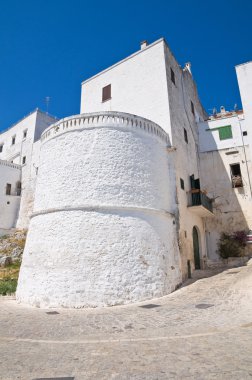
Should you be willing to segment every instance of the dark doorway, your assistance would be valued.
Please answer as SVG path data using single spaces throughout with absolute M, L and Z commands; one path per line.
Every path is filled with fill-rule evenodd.
M 201 269 L 200 266 L 200 254 L 199 239 L 198 232 L 196 227 L 193 227 L 193 241 L 194 257 L 195 269 Z

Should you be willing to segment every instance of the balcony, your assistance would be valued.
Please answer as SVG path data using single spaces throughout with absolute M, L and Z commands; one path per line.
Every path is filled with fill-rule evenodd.
M 214 216 L 213 212 L 213 208 L 212 201 L 204 192 L 199 189 L 192 189 L 188 194 L 188 208 L 193 212 L 199 216 L 202 217 L 210 217 Z

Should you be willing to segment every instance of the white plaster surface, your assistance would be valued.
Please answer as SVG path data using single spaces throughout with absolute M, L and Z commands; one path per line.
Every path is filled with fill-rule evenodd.
M 25 117 L 0 134 L 0 143 L 3 147 L 2 151 L 0 154 L 0 160 L 4 160 L 21 165 L 21 176 L 22 184 L 21 203 L 20 199 L 16 200 L 16 206 L 13 210 L 12 217 L 18 228 L 27 228 L 29 224 L 29 221 L 33 206 L 36 181 L 36 169 L 39 164 L 39 159 L 40 141 L 36 141 L 40 138 L 41 133 L 50 125 L 56 121 L 57 119 L 47 114 L 42 112 L 38 109 L 36 109 Z M 0 176 L 0 187 L 5 186 L 4 178 Z M 15 144 L 12 144 L 12 137 L 15 136 Z M 24 156 L 26 159 L 25 165 L 22 164 L 23 160 Z M 26 130 L 26 137 L 23 135 Z M 17 214 L 18 212 L 18 220 L 16 221 Z M 12 204 L 14 199 L 12 198 Z
M 9 229 L 15 227 L 18 215 L 19 208 L 20 202 L 20 196 L 17 196 L 17 184 L 20 180 L 21 172 L 21 168 L 19 165 L 15 164 L 2 160 L 0 160 L 0 229 Z M 7 183 L 11 185 L 11 194 L 6 196 L 6 189 Z
M 182 257 L 183 277 L 187 278 L 188 272 L 187 260 L 190 260 L 193 269 L 194 266 L 192 231 L 196 225 L 200 233 L 200 244 L 201 248 L 200 255 L 202 262 L 206 254 L 205 233 L 203 220 L 188 209 L 188 191 L 190 191 L 190 175 L 194 174 L 196 178 L 200 178 L 198 156 L 198 130 L 196 121 L 206 119 L 206 114 L 199 100 L 196 85 L 189 71 L 181 68 L 164 39 L 160 39 L 152 44 L 110 67 L 82 83 L 81 112 L 91 112 L 113 110 L 135 114 L 145 117 L 159 124 L 169 135 L 171 143 L 176 149 L 174 153 L 175 159 L 177 191 L 177 197 L 175 201 L 178 205 L 178 211 L 176 223 Z M 111 83 L 111 99 L 102 103 L 102 88 Z M 180 178 L 184 180 L 185 190 L 180 189 Z M 188 135 L 188 144 L 184 140 L 184 127 Z M 171 79 L 171 68 L 175 75 L 175 85 Z M 195 116 L 191 111 L 191 100 L 195 109 Z
M 233 148 L 217 150 L 200 153 L 200 162 L 201 172 L 208 174 L 203 176 L 201 184 L 203 189 L 207 189 L 210 197 L 214 199 L 214 218 L 206 218 L 205 223 L 208 249 L 208 259 L 217 261 L 220 257 L 217 253 L 217 245 L 221 232 L 232 233 L 243 230 L 247 232 L 252 226 L 252 213 L 251 190 L 250 186 L 251 180 L 252 166 L 251 164 L 249 146 L 236 146 L 235 151 Z M 243 182 L 243 187 L 237 188 L 233 188 L 231 179 L 230 164 L 239 163 Z
M 164 39 L 160 39 L 152 44 L 121 61 L 92 77 L 82 83 L 81 104 L 81 113 L 85 113 L 103 111 L 115 111 L 126 112 L 144 117 L 158 124 L 171 136 L 170 114 L 166 78 L 166 71 L 164 55 Z M 111 99 L 102 103 L 102 88 L 109 84 L 111 84 Z
M 219 119 L 213 120 L 208 120 L 204 122 L 199 123 L 199 138 L 200 152 L 208 152 L 223 149 L 234 148 L 234 149 L 243 145 L 248 145 L 248 136 L 243 136 L 242 132 L 247 130 L 244 122 L 243 115 L 234 114 L 233 116 L 229 117 L 224 117 Z M 232 138 L 228 139 L 220 140 L 219 136 L 219 132 L 216 128 L 224 127 L 230 125 L 232 130 Z
M 41 148 L 40 165 L 35 198 L 34 215 L 31 221 L 21 269 L 16 299 L 40 307 L 93 307 L 128 303 L 164 295 L 170 293 L 181 281 L 178 245 L 173 214 L 176 210 L 175 195 L 175 180 L 171 153 L 167 152 L 166 141 L 152 132 L 143 131 L 144 120 L 142 120 L 142 129 L 129 125 L 126 119 L 119 119 L 111 113 L 111 119 L 101 123 L 89 124 L 84 128 L 79 123 L 79 119 L 73 118 L 73 129 L 51 128 L 45 132 L 45 136 L 50 135 L 49 139 L 44 139 Z
M 250 153 L 252 158 L 252 135 L 251 131 L 252 119 L 252 61 L 246 63 L 236 66 L 236 71 L 238 82 L 241 98 L 244 113 L 245 119 L 244 123 L 247 131 L 248 131 L 248 139 L 250 147 Z

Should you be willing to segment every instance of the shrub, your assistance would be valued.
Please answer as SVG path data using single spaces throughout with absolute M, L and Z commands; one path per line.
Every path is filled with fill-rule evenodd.
M 226 233 L 222 233 L 220 239 L 218 243 L 218 252 L 221 257 L 225 259 L 231 257 L 239 257 L 244 256 L 244 248 L 246 244 L 246 233 L 243 231 L 236 231 L 236 232 L 230 235 Z
M 6 279 L 0 280 L 0 295 L 7 295 L 15 293 L 17 285 L 17 279 L 8 278 L 4 278 Z

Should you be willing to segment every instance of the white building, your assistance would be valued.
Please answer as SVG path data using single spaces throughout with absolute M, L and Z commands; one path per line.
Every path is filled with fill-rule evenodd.
M 4 230 L 8 230 L 14 226 L 16 222 L 20 205 L 21 185 L 21 166 L 4 160 L 0 160 L 0 236 L 2 231 L 4 235 Z
M 36 177 L 39 163 L 40 141 L 41 134 L 50 124 L 54 123 L 57 119 L 50 116 L 37 109 L 28 115 L 5 131 L 0 134 L 0 159 L 2 164 L 0 166 L 0 185 L 2 189 L 2 194 L 4 194 L 4 203 L 7 195 L 11 206 L 6 209 L 0 208 L 0 228 L 9 229 L 17 226 L 19 228 L 27 228 L 29 223 L 29 218 L 33 208 L 33 202 L 35 189 Z M 7 184 L 11 184 L 11 190 L 9 196 L 5 193 L 10 191 L 7 188 Z M 21 182 L 21 188 L 17 190 L 17 186 L 13 182 L 13 180 L 18 181 L 18 187 Z M 16 172 L 15 176 L 12 172 Z
M 209 118 L 201 104 L 191 70 L 190 62 L 181 68 L 163 37 L 150 45 L 144 40 L 140 50 L 82 83 L 81 106 L 80 114 L 56 122 L 42 133 L 41 142 L 34 140 L 32 145 L 37 147 L 29 158 L 29 173 L 22 177 L 23 186 L 27 187 L 26 196 L 23 190 L 18 226 L 27 225 L 32 209 L 31 222 L 20 277 L 17 295 L 21 301 L 43 306 L 65 306 L 72 307 L 113 305 L 151 298 L 169 293 L 195 269 L 204 268 L 206 264 L 219 259 L 216 253 L 217 243 L 221 232 L 231 232 L 251 229 L 251 145 L 250 140 L 251 88 L 246 85 L 251 79 L 251 63 L 236 67 L 245 112 L 226 112 L 223 108 L 221 113 Z M 54 121 L 49 117 L 35 135 L 39 136 L 46 123 L 50 124 Z M 18 163 L 22 164 L 23 154 L 20 149 Z M 14 153 L 3 158 L 9 160 L 15 158 Z M 33 209 L 33 198 L 36 181 L 35 203 Z
M 202 184 L 203 188 L 207 189 L 209 195 L 214 201 L 213 206 L 214 218 L 206 218 L 205 222 L 206 230 L 208 264 L 218 261 L 219 257 L 217 253 L 217 245 L 222 232 L 231 234 L 237 231 L 247 231 L 252 229 L 252 149 L 251 129 L 252 121 L 252 62 L 237 66 L 236 69 L 243 107 L 243 111 L 236 111 L 228 112 L 222 106 L 220 113 L 214 115 L 204 122 L 199 123 L 200 157 L 200 167 L 203 174 L 202 179 Z

